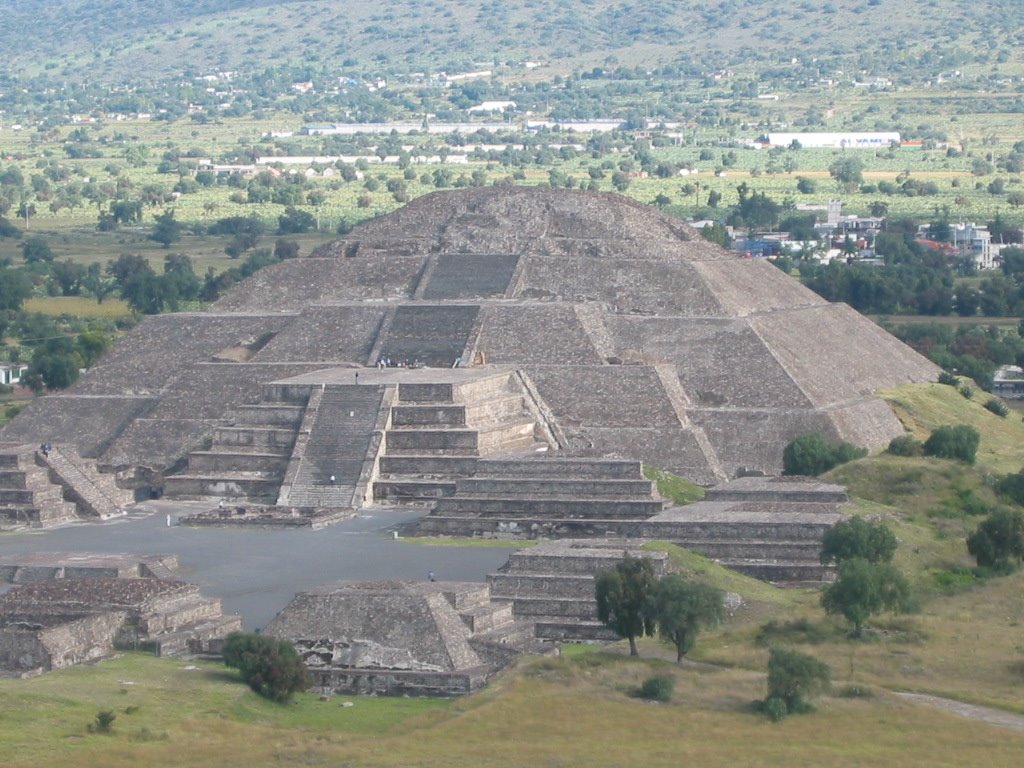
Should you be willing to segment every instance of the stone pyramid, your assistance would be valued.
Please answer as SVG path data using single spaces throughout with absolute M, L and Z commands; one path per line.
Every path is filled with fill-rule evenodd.
M 319 370 L 374 366 L 382 358 L 415 364 L 421 382 L 432 368 L 513 371 L 544 415 L 545 428 L 566 455 L 636 458 L 709 485 L 734 476 L 740 468 L 777 472 L 784 444 L 797 435 L 815 431 L 866 446 L 880 446 L 903 429 L 876 389 L 936 379 L 938 368 L 846 305 L 828 303 L 764 260 L 742 259 L 701 239 L 688 225 L 649 206 L 612 194 L 506 186 L 429 194 L 310 254 L 260 270 L 205 311 L 147 317 L 70 390 L 37 400 L 2 431 L 2 440 L 68 443 L 135 485 L 155 487 L 213 440 L 229 440 L 240 409 L 258 404 L 270 382 L 316 381 Z

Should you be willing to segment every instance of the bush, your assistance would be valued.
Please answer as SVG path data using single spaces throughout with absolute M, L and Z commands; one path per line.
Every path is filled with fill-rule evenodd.
M 990 398 L 984 405 L 985 408 L 999 417 L 1006 418 L 1009 413 L 1008 407 L 1000 400 L 996 398 Z
M 828 689 L 830 681 L 830 670 L 827 665 L 811 656 L 795 651 L 778 648 L 773 648 L 770 652 L 768 664 L 768 695 L 762 705 L 762 710 L 773 720 L 782 719 L 786 714 L 806 712 L 812 709 L 809 698 Z
M 952 426 L 946 425 L 936 429 L 924 444 L 923 448 L 925 455 L 941 458 L 958 459 L 970 464 L 974 463 L 981 436 L 974 428 L 964 425 Z
M 981 522 L 975 532 L 967 538 L 967 549 L 974 556 L 979 567 L 991 568 L 997 573 L 1010 573 L 1024 561 L 1024 511 L 1003 509 L 993 513 L 985 520 Z
M 667 675 L 653 675 L 644 680 L 639 691 L 639 697 L 651 701 L 667 702 L 671 700 L 674 690 L 674 679 Z
M 937 379 L 938 383 L 955 387 L 959 385 L 959 379 L 954 375 L 946 371 L 941 371 Z
M 919 456 L 923 454 L 923 444 L 909 435 L 903 435 L 892 439 L 888 445 L 887 452 L 893 455 L 906 457 Z
M 822 540 L 822 548 L 820 554 L 820 562 L 824 565 L 834 562 L 840 563 L 853 558 L 861 558 L 871 563 L 890 563 L 897 548 L 897 539 L 890 529 L 883 523 L 870 523 L 859 517 L 854 517 L 847 520 L 841 520 L 826 532 Z
M 797 437 L 785 447 L 783 454 L 784 475 L 802 475 L 815 476 L 823 473 L 840 464 L 865 456 L 867 451 L 846 442 L 836 444 L 828 442 L 818 432 Z
M 1008 475 L 997 481 L 995 488 L 998 494 L 1019 505 L 1024 505 L 1024 470 L 1017 473 Z
M 290 642 L 258 634 L 235 632 L 227 637 L 223 652 L 223 657 L 226 665 L 240 670 L 243 678 L 256 693 L 281 704 L 289 701 L 294 693 L 305 689 L 309 683 L 305 666 Z
M 91 733 L 110 733 L 113 728 L 113 723 L 116 719 L 114 712 L 110 710 L 101 710 L 96 715 L 94 721 L 87 726 L 87 730 Z
M 958 392 L 966 399 L 970 400 L 973 398 L 974 392 L 973 388 L 966 384 L 962 384 L 958 389 Z

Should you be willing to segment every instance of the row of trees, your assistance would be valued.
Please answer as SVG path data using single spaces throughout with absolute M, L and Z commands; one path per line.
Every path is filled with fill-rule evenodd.
M 627 553 L 614 569 L 601 573 L 594 582 L 599 619 L 615 632 L 628 640 L 631 656 L 638 656 L 636 638 L 657 632 L 662 639 L 673 644 L 677 652 L 677 660 L 681 661 L 687 652 L 692 648 L 701 629 L 718 624 L 724 616 L 723 592 L 702 582 L 689 581 L 677 574 L 670 574 L 656 580 L 652 561 L 643 557 L 633 557 Z

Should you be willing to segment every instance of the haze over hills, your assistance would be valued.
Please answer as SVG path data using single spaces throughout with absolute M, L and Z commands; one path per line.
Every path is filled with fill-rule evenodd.
M 385 5 L 367 0 L 278 2 L 263 0 L 100 0 L 1 2 L 0 52 L 10 73 L 44 71 L 71 80 L 121 79 L 145 73 L 147 77 L 222 69 L 247 70 L 287 63 L 402 71 L 470 68 L 473 64 L 543 61 L 564 72 L 611 63 L 640 65 L 675 64 L 727 65 L 742 60 L 787 61 L 792 57 L 839 57 L 868 70 L 920 64 L 954 69 L 967 63 L 1020 61 L 1019 0 L 859 0 L 849 3 L 819 3 L 791 0 L 736 0 L 623 2 L 619 0 L 443 0 L 401 0 Z

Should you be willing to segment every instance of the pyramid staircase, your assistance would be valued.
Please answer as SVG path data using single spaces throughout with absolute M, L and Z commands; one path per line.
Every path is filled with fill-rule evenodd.
M 216 428 L 209 449 L 190 452 L 186 472 L 165 478 L 164 494 L 178 499 L 200 499 L 217 498 L 239 502 L 275 504 L 288 465 L 309 397 L 310 387 L 287 387 L 264 384 L 260 402 L 236 407 L 225 424 Z
M 598 620 L 595 592 L 595 579 L 598 574 L 614 568 L 628 552 L 632 557 L 644 557 L 652 562 L 657 578 L 666 572 L 667 554 L 640 548 L 643 542 L 611 539 L 564 539 L 545 543 L 510 554 L 508 562 L 496 573 L 488 574 L 487 581 L 493 600 L 508 600 L 516 619 L 534 623 L 536 638 L 548 640 L 593 642 L 618 640 L 618 636 Z
M 520 453 L 541 447 L 535 437 L 535 420 L 527 411 L 522 392 L 518 389 L 512 374 L 504 373 L 459 383 L 399 383 L 397 402 L 392 406 L 377 478 L 372 489 L 375 500 L 408 503 L 430 503 L 455 493 L 457 479 L 473 474 L 481 457 Z
M 481 660 L 491 666 L 504 667 L 516 656 L 525 653 L 549 653 L 555 648 L 551 645 L 538 640 L 535 636 L 534 623 L 528 619 L 517 618 L 514 614 L 512 603 L 505 600 L 495 600 L 487 584 L 454 583 L 450 585 L 443 583 L 438 585 L 469 631 L 468 641 Z
M 0 530 L 15 530 L 25 528 L 43 528 L 75 521 L 79 519 L 75 502 L 65 500 L 63 486 L 52 480 L 48 468 L 37 464 L 35 447 L 27 445 L 6 447 L 0 453 Z
M 72 447 L 51 446 L 46 453 L 30 445 L 15 445 L 0 449 L 0 529 L 43 528 L 80 520 L 105 519 L 124 514 L 124 507 L 132 502 L 131 492 L 118 488 L 114 476 L 101 474 L 92 463 L 81 458 Z
M 458 479 L 454 496 L 439 499 L 430 513 L 418 522 L 418 532 L 427 535 L 522 537 L 586 537 L 635 536 L 644 521 L 662 511 L 664 503 L 656 494 L 652 482 L 644 478 L 640 462 L 622 460 L 545 457 L 535 458 L 479 461 L 474 476 Z

